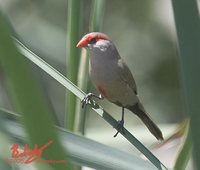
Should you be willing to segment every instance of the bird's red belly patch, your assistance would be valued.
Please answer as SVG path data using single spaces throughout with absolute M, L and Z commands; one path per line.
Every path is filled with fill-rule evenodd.
M 106 94 L 106 92 L 105 87 L 102 85 L 98 85 L 97 88 L 100 94 L 104 97 L 108 96 Z

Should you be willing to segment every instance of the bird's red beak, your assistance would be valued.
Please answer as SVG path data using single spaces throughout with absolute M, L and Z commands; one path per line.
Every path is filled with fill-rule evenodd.
M 83 38 L 78 42 L 79 43 L 75 46 L 81 48 L 82 48 L 86 47 L 88 43 L 87 39 Z

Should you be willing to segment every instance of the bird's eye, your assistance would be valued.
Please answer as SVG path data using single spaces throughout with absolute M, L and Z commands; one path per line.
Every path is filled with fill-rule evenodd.
M 97 39 L 96 41 L 96 38 L 92 38 L 90 41 L 90 44 L 92 44 L 96 43 Z

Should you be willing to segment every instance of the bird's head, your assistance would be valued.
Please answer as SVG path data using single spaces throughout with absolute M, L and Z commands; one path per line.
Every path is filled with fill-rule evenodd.
M 110 59 L 114 58 L 118 59 L 119 57 L 118 51 L 117 50 L 115 46 L 112 42 L 110 38 L 106 35 L 102 33 L 98 32 L 92 32 L 87 34 L 78 42 L 77 47 L 84 48 L 88 49 L 90 54 L 91 58 L 103 58 L 103 57 L 108 59 L 109 57 Z
M 88 48 L 96 46 L 103 44 L 101 43 L 111 42 L 111 41 L 108 36 L 102 33 L 98 32 L 92 32 L 90 33 L 89 33 L 84 36 L 83 37 L 79 42 L 78 41 L 77 47 L 84 48 Z

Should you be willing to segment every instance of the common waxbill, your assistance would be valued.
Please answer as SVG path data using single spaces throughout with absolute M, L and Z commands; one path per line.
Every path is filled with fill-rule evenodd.
M 157 126 L 151 119 L 145 110 L 139 99 L 137 95 L 137 91 L 135 82 L 133 77 L 128 67 L 119 54 L 115 46 L 111 40 L 108 36 L 102 33 L 98 32 L 91 32 L 86 35 L 78 42 L 77 47 L 82 47 L 87 49 L 89 53 L 90 57 L 90 66 L 89 71 L 90 77 L 94 85 L 101 95 L 97 96 L 91 93 L 87 94 L 83 100 L 83 106 L 88 103 L 91 97 L 96 97 L 100 99 L 107 98 L 110 102 L 114 103 L 122 108 L 122 119 L 118 122 L 118 126 L 116 127 L 118 130 L 114 136 L 115 138 L 121 129 L 123 133 L 124 117 L 124 108 L 128 109 L 138 116 L 144 123 L 152 134 L 159 140 L 163 140 L 163 136 L 161 130 Z

